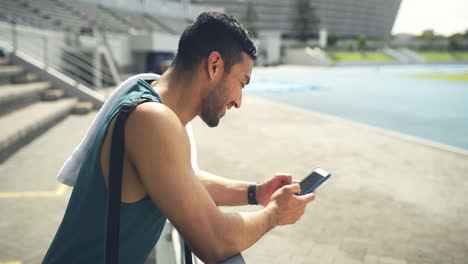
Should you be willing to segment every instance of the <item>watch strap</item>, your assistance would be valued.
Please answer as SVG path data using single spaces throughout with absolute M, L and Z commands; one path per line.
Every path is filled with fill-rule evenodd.
M 248 187 L 248 193 L 247 191 L 248 197 L 248 204 L 258 204 L 256 197 L 256 184 L 250 184 Z

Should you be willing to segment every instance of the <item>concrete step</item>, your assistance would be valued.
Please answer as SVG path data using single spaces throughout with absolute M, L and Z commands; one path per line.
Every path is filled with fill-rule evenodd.
M 22 66 L 12 65 L 0 65 L 0 77 L 4 78 L 7 77 L 7 78 L 10 77 L 18 75 L 24 72 L 24 68 Z
M 65 91 L 62 89 L 49 89 L 51 90 L 46 90 L 42 92 L 41 97 L 42 100 L 45 101 L 55 101 L 60 99 L 64 97 L 65 95 Z
M 34 82 L 39 81 L 39 76 L 35 73 L 23 73 L 25 74 L 20 74 L 12 77 L 11 80 L 12 83 L 20 84 L 25 83 Z
M 0 165 L 0 192 L 39 191 L 51 191 L 55 190 L 58 184 L 55 177 L 63 164 L 80 142 L 94 118 L 97 112 L 93 112 L 86 115 L 69 115 L 64 120 L 57 124 L 13 154 L 10 158 Z M 48 244 L 43 246 L 49 246 L 51 237 L 48 237 Z M 56 232 L 56 227 L 52 228 Z
M 22 84 L 18 84 L 0 85 L 0 116 L 21 108 L 40 100 L 40 96 L 42 92 L 51 87 L 51 82 L 36 82 L 34 83 Z
M 72 111 L 73 114 L 78 114 L 82 115 L 90 113 L 93 110 L 94 106 L 92 102 L 80 102 L 76 103 Z
M 24 83 L 29 81 L 33 79 L 33 76 L 29 76 L 29 74 L 25 74 L 24 72 L 24 68 L 22 66 L 12 65 L 0 65 L 0 84 L 20 83 Z M 36 75 L 36 80 L 38 79 Z
M 14 153 L 18 149 L 30 142 L 39 135 L 67 116 L 72 110 L 77 101 L 74 97 L 69 99 L 65 99 L 54 102 L 39 102 L 4 116 L 0 117 L 0 125 L 2 132 L 0 135 L 0 163 L 1 163 Z
M 9 59 L 5 57 L 0 57 L 0 65 L 8 65 L 9 63 Z

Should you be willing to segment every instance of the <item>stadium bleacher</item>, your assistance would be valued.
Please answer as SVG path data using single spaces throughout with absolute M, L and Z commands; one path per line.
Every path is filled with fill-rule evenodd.
M 0 21 L 8 21 L 40 28 L 78 33 L 85 31 L 91 31 L 93 27 L 97 26 L 102 30 L 109 32 L 125 34 L 139 32 L 143 33 L 158 32 L 173 34 L 180 34 L 191 21 L 169 17 L 155 16 L 149 13 L 143 14 L 109 7 L 105 7 L 101 5 L 71 0 L 3 0 L 1 4 L 5 7 L 0 12 Z
M 0 115 L 3 126 L 12 121 L 11 114 L 32 108 L 26 114 L 39 111 L 34 108 L 41 108 L 54 109 L 54 104 L 62 110 L 49 110 L 53 113 L 62 113 L 56 117 L 46 113 L 42 116 L 48 120 L 40 123 L 45 125 L 36 131 L 24 133 L 28 137 L 11 140 L 7 137 L 2 139 L 4 141 L 0 163 L 25 144 L 76 109 L 77 98 L 65 93 L 46 80 L 40 80 L 32 73 L 26 72 L 22 65 L 11 65 L 9 58 L 5 53 L 5 44 L 10 46 L 10 52 L 20 51 L 25 52 L 49 67 L 56 69 L 76 81 L 95 89 L 103 85 L 117 85 L 107 69 L 109 65 L 109 59 L 102 63 L 97 63 L 95 58 L 103 56 L 106 52 L 96 55 L 95 50 L 111 50 L 103 44 L 101 31 L 121 35 L 146 34 L 161 33 L 174 36 L 180 34 L 190 22 L 184 19 L 170 18 L 153 15 L 149 13 L 141 13 L 73 0 L 2 0 L 0 11 L 1 36 L 0 47 L 2 57 L 0 61 Z M 76 44 L 76 39 L 71 36 L 88 35 L 82 40 L 92 44 Z M 18 129 L 22 130 L 38 125 L 31 120 L 31 124 L 19 124 Z M 11 135 L 18 134 L 16 130 Z M 96 64 L 103 64 L 99 68 Z M 96 29 L 100 31 L 92 33 Z
M 43 17 L 40 13 L 39 9 L 30 9 L 28 4 L 17 1 L 6 0 L 1 2 L 4 8 L 0 10 L 2 14 L 0 17 L 3 21 L 15 22 L 21 24 L 42 28 L 56 29 L 51 20 Z

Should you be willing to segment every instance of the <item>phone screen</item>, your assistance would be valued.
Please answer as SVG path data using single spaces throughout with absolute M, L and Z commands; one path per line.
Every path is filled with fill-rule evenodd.
M 300 195 L 303 195 L 311 192 L 315 190 L 330 174 L 327 172 L 321 169 L 316 169 L 299 183 L 300 187 L 301 187 L 301 191 Z

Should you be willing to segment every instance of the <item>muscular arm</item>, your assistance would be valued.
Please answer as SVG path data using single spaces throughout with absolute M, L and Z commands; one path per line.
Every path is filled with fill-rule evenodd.
M 201 182 L 207 190 L 214 201 L 217 205 L 226 206 L 232 206 L 245 205 L 248 203 L 247 198 L 247 190 L 250 182 L 232 180 L 217 176 L 205 171 L 199 170 L 197 175 Z
M 190 149 L 187 136 L 182 125 L 175 114 L 164 105 L 153 103 L 148 103 L 140 106 L 131 114 L 125 128 L 125 146 L 127 158 L 135 167 L 139 177 L 147 193 L 162 212 L 174 225 L 188 243 L 195 254 L 205 262 L 212 263 L 226 258 L 244 250 L 250 246 L 269 230 L 280 224 L 297 221 L 298 217 L 293 220 L 283 219 L 280 214 L 297 215 L 302 215 L 306 202 L 305 198 L 298 198 L 292 197 L 294 192 L 298 192 L 297 185 L 293 188 L 285 188 L 278 195 L 290 204 L 281 206 L 280 200 L 271 203 L 266 207 L 256 212 L 227 214 L 220 211 L 207 190 L 192 169 L 190 162 Z

